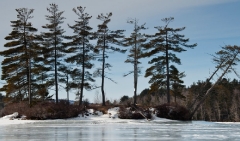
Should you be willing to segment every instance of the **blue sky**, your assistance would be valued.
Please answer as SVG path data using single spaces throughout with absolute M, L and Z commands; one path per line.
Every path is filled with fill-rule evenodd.
M 214 69 L 214 65 L 209 54 L 213 54 L 221 49 L 221 46 L 230 45 L 240 45 L 240 0 L 203 0 L 199 1 L 187 0 L 106 0 L 54 0 L 43 0 L 39 1 L 35 0 L 1 0 L 0 3 L 1 6 L 0 11 L 1 24 L 0 33 L 0 50 L 4 50 L 3 45 L 7 42 L 3 39 L 13 30 L 10 26 L 10 21 L 17 19 L 15 9 L 24 7 L 36 9 L 33 14 L 34 17 L 31 21 L 36 28 L 41 32 L 45 31 L 40 27 L 46 24 L 45 15 L 48 14 L 46 10 L 50 3 L 54 3 L 58 4 L 61 11 L 65 11 L 63 15 L 66 19 L 62 26 L 66 31 L 67 36 L 72 34 L 72 30 L 67 28 L 67 24 L 73 24 L 73 22 L 78 17 L 73 13 L 72 8 L 79 6 L 86 7 L 86 12 L 93 16 L 89 24 L 95 29 L 100 22 L 96 18 L 98 14 L 111 12 L 113 13 L 112 20 L 109 24 L 109 28 L 113 30 L 120 29 L 126 30 L 125 34 L 128 35 L 132 32 L 132 26 L 126 23 L 128 18 L 134 18 L 138 19 L 140 24 L 145 23 L 148 28 L 145 33 L 152 34 L 158 31 L 153 27 L 165 25 L 160 19 L 171 16 L 175 18 L 174 22 L 170 23 L 170 27 L 187 27 L 182 33 L 188 38 L 190 38 L 190 43 L 196 43 L 199 45 L 194 49 L 188 49 L 187 51 L 177 55 L 181 58 L 182 65 L 178 67 L 180 71 L 185 71 L 186 76 L 184 79 L 186 87 L 197 81 L 206 79 Z M 116 84 L 106 80 L 105 89 L 107 99 L 111 100 L 118 99 L 124 95 L 133 96 L 133 76 L 123 77 L 123 74 L 133 69 L 133 65 L 124 63 L 128 53 L 124 54 L 120 54 L 116 53 L 111 55 L 108 61 L 113 67 L 109 75 L 113 79 L 118 83 Z M 139 78 L 138 93 L 149 86 L 148 82 L 149 78 L 144 78 L 144 72 L 149 65 L 146 63 L 150 60 L 147 58 L 142 60 L 142 74 Z M 93 102 L 97 89 L 89 92 L 84 92 L 84 98 L 87 98 Z M 66 92 L 62 89 L 60 93 L 60 98 L 66 98 Z M 70 99 L 75 99 L 74 91 L 71 91 Z M 237 77 L 231 74 L 225 77 L 229 78 Z M 100 79 L 97 79 L 96 84 L 100 86 Z M 101 65 L 100 63 L 96 63 L 95 68 Z M 0 87 L 4 82 L 5 81 L 0 81 Z M 0 57 L 0 61 L 2 61 L 4 57 Z

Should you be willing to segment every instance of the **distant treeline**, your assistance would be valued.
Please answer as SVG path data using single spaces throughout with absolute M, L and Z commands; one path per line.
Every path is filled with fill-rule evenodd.
M 224 78 L 211 90 L 210 94 L 204 102 L 197 111 L 193 117 L 193 120 L 220 121 L 225 121 L 240 122 L 240 82 L 235 79 L 232 80 Z M 206 82 L 204 81 L 199 81 L 194 83 L 190 86 L 186 88 L 182 89 L 181 93 L 182 94 L 176 97 L 176 104 L 185 106 L 188 109 L 193 109 L 192 105 L 196 102 L 200 100 L 205 92 L 212 86 L 212 83 L 207 83 L 207 86 L 205 86 Z M 166 90 L 162 89 L 161 91 L 157 92 L 153 92 L 149 89 L 145 89 L 139 94 L 137 98 L 138 104 L 145 106 L 156 106 L 160 104 L 163 104 L 167 102 L 166 94 Z M 126 96 L 121 98 L 123 104 L 131 103 L 132 99 Z M 171 97 L 172 101 L 174 101 L 175 97 L 172 92 Z

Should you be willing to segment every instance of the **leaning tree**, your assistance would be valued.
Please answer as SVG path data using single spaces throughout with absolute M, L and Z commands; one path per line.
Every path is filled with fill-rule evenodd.
M 212 84 L 210 88 L 206 90 L 207 91 L 199 94 L 199 95 L 189 108 L 190 110 L 189 119 L 193 119 L 192 118 L 195 113 L 203 103 L 217 84 L 222 81 L 223 77 L 227 74 L 231 72 L 234 72 L 238 77 L 239 75 L 234 67 L 235 66 L 240 62 L 240 56 L 239 58 L 240 51 L 240 47 L 235 45 L 233 46 L 228 45 L 221 48 L 223 49 L 219 51 L 214 55 L 213 56 L 213 61 L 216 65 L 215 68 L 216 68 L 215 70 L 208 79 L 207 79 L 203 88 L 206 88 L 207 84 L 214 79 L 215 76 L 217 76 L 217 80 Z M 220 73 L 220 75 L 216 74 L 219 73 Z

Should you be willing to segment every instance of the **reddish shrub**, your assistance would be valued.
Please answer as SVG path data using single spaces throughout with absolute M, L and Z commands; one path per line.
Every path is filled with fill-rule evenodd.
M 189 120 L 188 115 L 189 115 L 189 111 L 184 107 L 176 104 L 166 104 L 168 103 L 164 104 L 154 107 L 156 108 L 156 116 L 161 118 L 165 118 L 175 120 Z
M 14 112 L 18 112 L 20 117 L 22 114 L 23 116 L 23 114 L 29 107 L 27 103 L 28 102 L 21 102 L 19 103 L 13 103 L 6 105 L 2 111 L 2 116 L 13 114 Z
M 61 101 L 57 104 L 56 104 L 53 102 L 45 101 L 47 102 L 40 102 L 34 105 L 30 108 L 27 103 L 28 102 L 13 103 L 6 106 L 3 110 L 3 116 L 11 114 L 15 112 L 18 112 L 20 116 L 23 115 L 24 115 L 29 119 L 43 120 L 46 119 L 62 119 L 74 117 L 77 117 L 79 113 L 83 110 L 83 108 L 76 105 L 70 105 L 67 103 L 63 101 Z

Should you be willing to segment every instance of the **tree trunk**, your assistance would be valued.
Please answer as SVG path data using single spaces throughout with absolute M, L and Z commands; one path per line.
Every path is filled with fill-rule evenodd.
M 67 102 L 69 105 L 69 81 L 68 72 L 67 75 Z
M 170 103 L 170 81 L 169 83 L 170 79 L 169 76 L 170 78 L 169 73 L 169 60 L 168 56 L 169 58 L 168 53 L 168 38 L 167 37 L 168 35 L 166 30 L 166 63 L 167 77 L 167 102 Z
M 134 103 L 132 104 L 136 105 L 137 101 L 137 86 L 138 72 L 138 67 L 137 66 L 138 60 L 137 55 L 138 57 L 137 52 L 137 43 L 136 39 L 137 37 L 136 36 L 138 35 L 135 35 L 135 45 L 134 50 L 135 48 L 134 59 Z M 136 28 L 136 21 L 135 23 L 135 30 Z
M 83 54 L 82 58 L 83 56 L 82 65 L 82 72 L 81 85 L 81 89 L 79 101 L 79 106 L 82 105 L 83 92 L 84 84 L 85 69 L 85 65 L 84 67 L 85 63 L 85 49 L 84 36 L 83 39 Z
M 55 70 L 55 83 L 56 97 L 56 102 L 58 105 L 58 84 L 57 69 L 57 42 L 56 44 L 57 40 L 56 33 L 55 31 L 55 44 L 54 49 L 55 53 L 54 51 L 54 56 L 55 60 L 54 58 Z
M 26 59 L 27 73 L 28 88 L 29 103 L 29 107 L 31 107 L 32 100 L 31 89 L 31 70 L 30 72 L 31 67 L 30 64 L 31 66 L 30 53 L 30 48 L 27 48 L 26 32 L 25 25 L 26 27 L 26 23 L 24 23 L 24 42 L 26 57 L 27 57 Z M 24 20 L 25 22 L 25 19 Z
M 212 86 L 213 87 L 209 88 L 203 97 L 192 112 L 190 114 L 189 119 L 191 119 L 195 113 L 205 100 L 208 95 L 210 92 L 214 87 L 222 78 L 228 71 L 229 69 L 232 65 L 234 61 L 238 54 L 239 53 L 236 53 L 231 61 L 228 65 L 227 67 L 222 74 L 218 79 Z
M 29 90 L 28 88 L 29 96 L 29 105 L 31 108 L 32 100 L 31 87 L 31 60 L 29 57 L 29 70 L 28 68 L 29 75 L 28 73 L 29 77 L 28 76 L 29 80 L 28 79 L 29 83 Z M 30 56 L 30 55 L 29 54 L 29 56 Z
M 106 36 L 104 32 L 104 37 L 103 41 L 104 43 L 103 48 L 103 52 L 102 59 L 103 57 L 102 70 L 102 83 L 101 87 L 102 97 L 102 106 L 106 106 L 105 102 L 105 98 L 104 85 L 104 80 L 105 76 L 104 78 L 105 74 L 104 71 L 105 73 L 105 36 Z
M 210 81 L 213 77 L 218 71 L 222 66 L 224 62 L 225 61 L 222 61 L 219 66 L 218 68 L 217 66 L 217 68 L 210 77 L 211 78 L 207 79 L 205 84 L 202 89 L 204 89 L 206 86 Z M 201 94 L 200 94 L 195 98 L 194 102 L 188 107 L 192 108 L 200 97 L 201 97 Z

